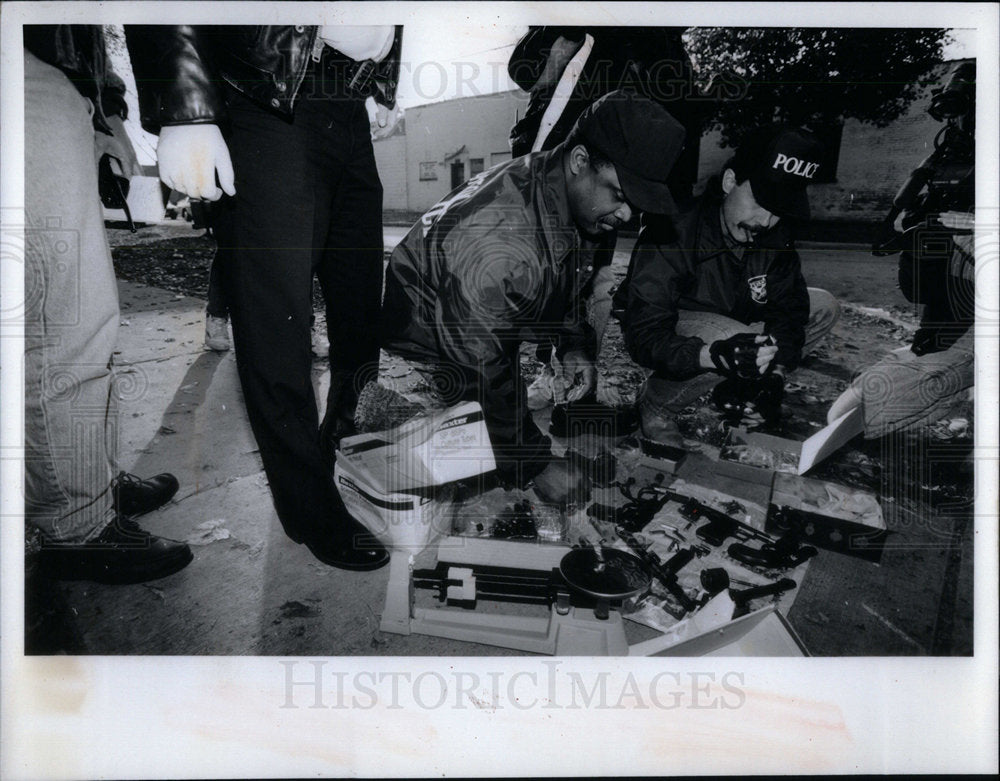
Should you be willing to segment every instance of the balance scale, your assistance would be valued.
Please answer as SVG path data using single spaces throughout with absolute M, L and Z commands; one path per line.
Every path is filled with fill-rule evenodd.
M 634 555 L 611 548 L 573 548 L 563 544 L 470 537 L 447 536 L 438 543 L 438 569 L 414 571 L 413 557 L 407 550 L 392 550 L 385 604 L 380 625 L 382 631 L 404 635 L 419 634 L 496 646 L 532 653 L 555 655 L 624 656 L 630 654 L 622 617 L 614 605 L 647 589 L 651 578 Z M 517 601 L 549 602 L 548 616 L 525 616 L 481 612 L 465 608 L 428 608 L 416 606 L 416 588 L 437 587 L 448 600 L 474 604 L 477 598 Z

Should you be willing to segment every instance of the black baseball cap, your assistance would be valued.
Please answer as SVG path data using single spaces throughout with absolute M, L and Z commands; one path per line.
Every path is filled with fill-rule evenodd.
M 806 187 L 814 181 L 820 169 L 824 146 L 814 134 L 804 129 L 780 125 L 774 125 L 752 131 L 741 143 L 733 159 L 731 166 L 740 178 L 749 179 L 754 198 L 764 208 L 776 215 L 807 219 L 810 213 Z
M 667 184 L 667 179 L 684 145 L 685 133 L 683 126 L 659 104 L 645 97 L 621 89 L 603 96 L 592 104 L 580 115 L 570 137 L 577 133 L 588 147 L 610 159 L 614 165 L 626 199 L 639 210 L 655 214 L 676 214 L 677 208 Z

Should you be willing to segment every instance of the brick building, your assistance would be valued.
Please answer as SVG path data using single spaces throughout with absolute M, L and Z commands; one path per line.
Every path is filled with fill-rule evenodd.
M 508 131 L 527 106 L 527 93 L 516 91 L 461 98 L 410 108 L 406 110 L 405 127 L 375 145 L 376 156 L 385 191 L 385 210 L 423 212 L 472 175 L 510 157 Z M 904 115 L 884 129 L 849 119 L 843 125 L 833 181 L 814 185 L 809 191 L 815 220 L 876 222 L 884 216 L 895 193 L 914 168 L 933 150 L 933 139 L 943 125 L 928 115 L 929 93 L 909 107 Z M 733 151 L 721 146 L 718 132 L 704 134 L 700 148 L 698 189 L 721 168 Z M 940 81 L 944 81 L 958 60 L 940 65 Z

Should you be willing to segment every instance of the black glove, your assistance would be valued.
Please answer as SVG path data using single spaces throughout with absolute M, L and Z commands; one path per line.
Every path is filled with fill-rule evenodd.
M 710 346 L 710 355 L 719 372 L 727 377 L 754 378 L 760 376 L 757 364 L 757 356 L 760 349 L 774 343 L 768 335 L 763 341 L 758 342 L 759 335 L 752 333 L 738 333 L 726 339 L 713 342 Z

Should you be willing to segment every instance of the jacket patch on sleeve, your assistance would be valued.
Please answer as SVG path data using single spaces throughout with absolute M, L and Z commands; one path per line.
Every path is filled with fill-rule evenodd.
M 760 275 L 748 279 L 748 283 L 753 301 L 757 303 L 763 304 L 767 302 L 767 292 L 766 275 Z

